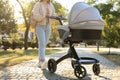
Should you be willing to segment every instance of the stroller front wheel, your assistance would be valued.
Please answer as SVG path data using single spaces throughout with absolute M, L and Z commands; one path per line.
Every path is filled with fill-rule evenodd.
M 57 65 L 55 60 L 53 59 L 49 59 L 48 64 L 48 70 L 52 73 L 54 73 L 56 71 Z
M 85 77 L 87 72 L 86 73 L 86 69 L 82 66 L 77 66 L 74 68 L 74 72 L 75 76 L 81 79 Z

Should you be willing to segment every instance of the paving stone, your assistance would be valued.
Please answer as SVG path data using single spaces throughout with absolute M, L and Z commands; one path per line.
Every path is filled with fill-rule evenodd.
M 55 73 L 51 73 L 47 70 L 41 70 L 41 69 L 37 67 L 37 61 L 38 63 L 37 59 L 34 60 L 26 61 L 20 64 L 6 68 L 0 71 L 0 80 L 78 80 L 74 74 L 74 70 L 71 65 L 71 59 L 66 59 L 61 62 L 57 65 L 57 69 Z M 81 65 L 84 66 L 87 71 L 87 76 L 82 80 L 119 80 L 120 78 L 120 67 L 116 65 L 112 62 L 111 62 L 108 60 L 97 54 L 93 53 L 92 52 L 88 50 L 89 51 L 78 49 L 77 48 L 77 52 L 79 56 L 90 57 L 92 57 L 97 59 L 101 62 L 100 63 L 101 72 L 99 76 L 94 75 L 93 71 L 92 70 L 92 65 Z M 58 59 L 64 55 L 66 54 L 62 52 L 60 53 L 54 54 L 47 56 L 47 59 L 54 58 L 55 60 Z

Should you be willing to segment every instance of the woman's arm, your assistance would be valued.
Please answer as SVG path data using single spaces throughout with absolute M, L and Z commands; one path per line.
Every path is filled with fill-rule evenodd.
M 52 16 L 55 16 L 55 8 L 53 4 L 51 2 L 50 4 L 52 8 Z
M 41 20 L 46 19 L 44 18 L 47 16 L 43 15 L 45 13 L 41 14 L 43 13 L 40 13 L 40 7 L 42 9 L 40 6 L 40 2 L 38 2 L 34 5 L 33 10 L 33 15 L 34 19 L 38 22 L 43 21 Z M 42 11 L 42 10 L 41 9 L 41 11 Z

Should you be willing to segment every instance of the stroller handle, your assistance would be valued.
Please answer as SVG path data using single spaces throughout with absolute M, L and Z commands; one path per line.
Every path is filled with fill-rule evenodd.
M 61 16 L 49 16 L 49 18 L 59 20 L 60 24 L 63 25 L 62 20 L 67 20 L 67 19 Z
M 66 18 L 59 16 L 49 16 L 49 18 L 59 20 L 59 19 L 62 20 L 68 20 Z

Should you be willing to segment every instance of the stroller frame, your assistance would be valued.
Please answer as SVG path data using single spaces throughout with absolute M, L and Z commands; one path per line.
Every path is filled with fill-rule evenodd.
M 69 49 L 66 55 L 65 55 L 57 60 L 56 59 L 56 64 L 57 64 L 64 60 L 64 59 L 71 58 L 75 59 L 75 61 L 77 61 L 81 64 L 90 64 L 99 63 L 99 61 L 97 59 L 88 57 L 80 57 L 78 56 L 76 51 L 74 47 L 72 42 L 69 42 Z M 90 61 L 83 61 L 82 63 L 82 60 L 92 60 Z
M 78 56 L 73 44 L 74 44 L 74 41 L 71 41 L 71 37 L 68 37 L 66 41 L 64 41 L 69 43 L 69 49 L 67 53 L 67 54 L 56 60 L 55 60 L 52 58 L 48 60 L 48 70 L 52 73 L 54 73 L 55 72 L 57 68 L 57 64 L 58 64 L 65 59 L 70 58 L 72 58 L 71 63 L 73 70 L 74 68 L 74 73 L 77 78 L 84 78 L 85 77 L 87 73 L 85 67 L 82 66 L 82 64 L 93 64 L 93 68 L 92 68 L 95 75 L 99 75 L 100 71 L 100 67 L 99 62 L 97 59 L 89 57 L 80 57 Z M 63 25 L 61 21 L 61 20 L 65 20 L 65 18 L 59 17 L 49 17 L 53 19 L 59 20 L 60 24 Z M 79 40 L 77 43 L 80 42 Z

